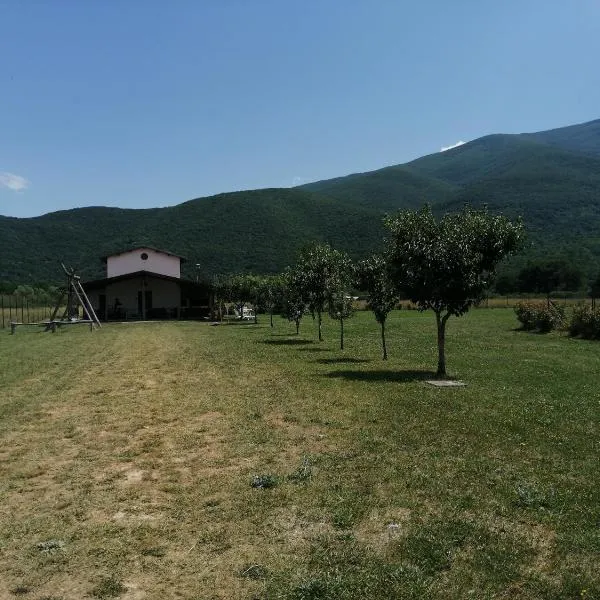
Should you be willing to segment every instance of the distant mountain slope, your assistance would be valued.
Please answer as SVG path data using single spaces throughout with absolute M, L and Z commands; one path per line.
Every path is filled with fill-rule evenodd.
M 439 180 L 427 175 L 422 175 L 410 169 L 405 165 L 398 165 L 385 168 L 371 172 L 350 175 L 343 177 L 315 182 L 299 186 L 302 189 L 312 191 L 345 201 L 350 201 L 386 212 L 395 211 L 400 207 L 407 208 L 416 208 L 426 202 L 441 202 L 451 199 L 459 189 L 450 182 Z
M 522 138 L 549 145 L 574 152 L 600 157 L 600 119 L 589 122 L 540 132 L 520 134 Z
M 196 262 L 203 277 L 217 273 L 241 271 L 278 272 L 294 261 L 298 250 L 309 241 L 327 241 L 357 257 L 372 250 L 379 242 L 382 232 L 380 212 L 295 189 L 268 189 L 225 194 L 189 201 L 173 207 L 142 210 L 128 210 L 98 207 L 75 209 L 27 219 L 0 217 L 0 239 L 3 243 L 0 258 L 0 281 L 31 281 L 56 280 L 61 278 L 60 260 L 76 267 L 85 279 L 102 277 L 104 268 L 99 257 L 143 243 L 177 252 L 189 259 L 184 268 L 187 275 L 196 276 Z
M 464 203 L 488 205 L 491 211 L 523 217 L 529 236 L 529 248 L 513 262 L 513 266 L 536 256 L 559 255 L 569 257 L 590 273 L 600 269 L 600 120 L 575 126 L 531 134 L 485 136 L 451 150 L 423 157 L 406 164 L 312 183 L 291 189 L 269 189 L 230 193 L 193 200 L 170 208 L 135 210 L 95 207 L 63 211 L 28 219 L 0 217 L 0 282 L 58 281 L 62 278 L 59 261 L 76 266 L 84 278 L 102 277 L 103 266 L 98 257 L 142 244 L 165 248 L 188 257 L 184 274 L 195 277 L 197 262 L 202 276 L 236 271 L 277 272 L 293 262 L 300 247 L 311 241 L 326 241 L 358 258 L 380 247 L 383 234 L 382 216 L 402 208 L 416 208 L 428 201 L 438 213 L 459 209 Z

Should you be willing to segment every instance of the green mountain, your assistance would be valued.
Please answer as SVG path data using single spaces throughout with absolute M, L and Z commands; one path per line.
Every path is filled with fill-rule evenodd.
M 596 157 L 600 156 L 600 119 L 589 122 L 535 133 L 521 134 L 523 138 L 553 146 L 574 152 L 581 153 Z
M 0 284 L 8 282 L 30 283 L 61 280 L 60 260 L 77 268 L 85 280 L 103 276 L 101 256 L 143 244 L 160 247 L 187 257 L 184 274 L 195 277 L 197 263 L 202 276 L 238 271 L 277 272 L 294 261 L 297 251 L 310 241 L 326 241 L 358 258 L 380 247 L 383 234 L 382 215 L 403 208 L 416 208 L 428 201 L 438 213 L 455 210 L 464 204 L 487 205 L 491 211 L 523 217 L 529 236 L 527 250 L 506 268 L 516 268 L 529 258 L 549 255 L 569 258 L 590 273 L 597 271 L 600 260 L 600 120 L 588 123 L 531 134 L 489 135 L 442 153 L 436 153 L 404 164 L 364 173 L 311 183 L 291 189 L 267 189 L 230 193 L 196 199 L 169 208 L 134 210 L 94 207 L 57 212 L 34 218 L 19 219 L 0 216 Z
M 368 173 L 314 183 L 304 187 L 341 199 L 352 197 L 359 191 L 372 189 L 376 195 L 382 189 L 381 195 L 372 199 L 374 204 L 395 195 L 398 207 L 414 207 L 415 195 L 403 197 L 400 188 L 411 172 L 420 182 L 428 182 L 429 189 L 422 183 L 419 192 L 432 191 L 437 187 L 441 192 L 428 194 L 426 199 L 438 213 L 456 210 L 468 203 L 474 206 L 487 205 L 491 211 L 514 217 L 522 216 L 528 232 L 528 249 L 511 263 L 516 268 L 528 259 L 550 255 L 568 258 L 589 272 L 596 272 L 600 263 L 600 121 L 532 134 L 488 135 L 448 151 L 426 156 L 405 164 Z M 380 181 L 379 188 L 369 186 L 369 181 Z
M 114 208 L 92 207 L 57 212 L 34 218 L 21 219 L 0 217 L 0 238 L 3 244 L 0 259 L 0 281 L 21 282 L 60 281 L 62 272 L 60 261 L 75 267 L 84 279 L 103 277 L 104 267 L 101 256 L 143 244 L 168 250 L 185 256 L 184 274 L 194 278 L 198 272 L 205 277 L 218 273 L 247 271 L 262 272 L 277 272 L 293 262 L 300 248 L 309 241 L 327 241 L 357 257 L 375 248 L 383 234 L 379 211 L 356 205 L 341 203 L 337 200 L 296 189 L 267 189 L 224 194 L 189 201 L 173 207 L 141 210 L 126 210 Z

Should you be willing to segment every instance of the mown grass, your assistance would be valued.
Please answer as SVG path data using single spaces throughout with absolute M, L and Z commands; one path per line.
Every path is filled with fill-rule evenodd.
M 199 323 L 147 323 L 107 326 L 96 332 L 75 328 L 54 334 L 19 330 L 15 336 L 0 335 L 0 598 L 250 598 L 281 600 L 388 598 L 600 598 L 599 398 L 597 389 L 600 352 L 598 343 L 519 332 L 512 310 L 479 310 L 448 323 L 448 371 L 468 384 L 466 388 L 438 389 L 424 383 L 435 367 L 434 319 L 429 315 L 407 310 L 391 315 L 388 330 L 390 361 L 381 361 L 377 325 L 368 312 L 346 322 L 346 351 L 339 352 L 336 324 L 327 322 L 326 342 L 316 343 L 312 321 L 306 318 L 297 337 L 289 323 L 278 319 L 272 331 L 266 323 L 212 326 Z

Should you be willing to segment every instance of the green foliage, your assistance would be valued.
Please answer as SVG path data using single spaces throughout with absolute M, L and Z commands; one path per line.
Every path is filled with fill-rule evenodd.
M 340 290 L 345 290 L 349 288 L 352 281 L 353 270 L 351 261 L 348 255 L 325 244 L 309 246 L 303 249 L 295 266 L 289 273 L 288 277 L 291 287 L 299 297 L 317 317 L 318 325 L 319 340 L 322 341 L 321 316 L 333 295 L 341 294 Z
M 583 279 L 581 271 L 576 267 L 565 260 L 557 259 L 559 260 L 550 260 L 538 263 L 531 263 L 526 266 L 519 272 L 518 279 L 518 286 L 520 291 L 524 292 L 543 293 L 548 295 L 555 291 L 563 290 L 566 291 L 576 291 L 581 287 Z
M 600 308 L 593 309 L 590 305 L 580 304 L 574 307 L 568 327 L 569 335 L 573 337 L 581 337 L 585 339 L 600 339 Z
M 282 274 L 283 288 L 283 310 L 284 316 L 290 321 L 294 321 L 296 328 L 296 334 L 299 334 L 300 323 L 306 309 L 306 305 L 303 297 L 302 282 L 300 277 L 298 277 L 296 272 L 289 268 Z
M 394 308 L 398 300 L 398 292 L 391 279 L 390 280 L 388 265 L 383 255 L 373 255 L 367 259 L 362 261 L 358 265 L 358 287 L 368 293 L 368 308 L 373 311 L 375 317 L 378 323 L 384 323 L 388 315 Z
M 468 311 L 469 307 L 483 299 L 485 290 L 489 287 L 496 267 L 501 260 L 518 250 L 522 242 L 523 229 L 520 223 L 513 223 L 503 216 L 493 216 L 484 210 L 463 209 L 460 213 L 447 215 L 437 221 L 430 208 L 427 206 L 418 211 L 404 211 L 386 221 L 391 235 L 389 253 L 390 271 L 397 287 L 404 291 L 420 310 L 444 311 L 451 315 L 461 316 Z
M 523 231 L 520 222 L 514 223 L 502 216 L 492 216 L 485 210 L 476 210 L 466 207 L 459 213 L 447 215 L 437 221 L 428 205 L 419 211 L 404 211 L 386 221 L 390 234 L 388 257 L 390 272 L 396 286 L 414 302 L 421 311 L 431 309 L 436 313 L 438 337 L 438 375 L 445 375 L 445 325 L 451 315 L 460 316 L 466 313 L 470 307 L 483 299 L 485 291 L 489 286 L 498 263 L 504 258 L 517 251 L 522 243 Z
M 385 336 L 385 323 L 388 315 L 394 308 L 398 300 L 398 293 L 390 277 L 389 271 L 389 267 L 384 256 L 380 255 L 372 255 L 371 257 L 360 262 L 357 269 L 357 277 L 359 288 L 366 291 L 369 295 L 368 304 L 368 308 L 373 311 L 375 317 L 381 328 L 381 332 L 383 355 L 383 360 L 387 360 L 387 350 Z
M 547 333 L 553 330 L 562 328 L 565 323 L 565 312 L 563 307 L 553 302 L 548 303 L 544 302 L 526 301 L 518 302 L 514 309 L 518 320 L 522 325 L 522 329 L 530 331 L 537 330 L 542 333 Z
M 344 321 L 351 317 L 353 314 L 353 300 L 343 288 L 341 291 L 335 291 L 331 293 L 328 299 L 328 311 L 330 318 L 338 321 L 340 325 L 340 349 L 344 350 Z

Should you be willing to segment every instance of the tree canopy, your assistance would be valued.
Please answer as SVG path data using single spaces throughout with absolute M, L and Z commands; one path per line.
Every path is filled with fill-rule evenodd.
M 461 212 L 447 215 L 437 220 L 428 206 L 416 211 L 404 211 L 387 219 L 386 224 L 390 233 L 388 249 L 388 262 L 393 282 L 422 310 L 432 309 L 435 313 L 438 327 L 438 375 L 446 375 L 444 347 L 446 322 L 451 315 L 460 316 L 466 313 L 472 305 L 482 300 L 500 261 L 516 251 L 522 245 L 523 231 L 521 221 L 511 222 L 507 217 L 491 215 L 485 210 L 475 210 L 466 206 Z

